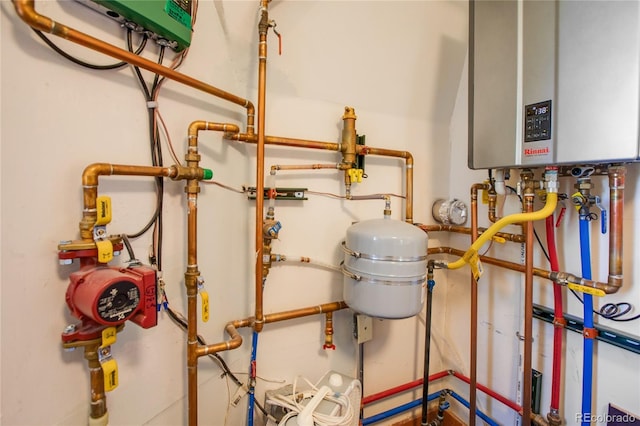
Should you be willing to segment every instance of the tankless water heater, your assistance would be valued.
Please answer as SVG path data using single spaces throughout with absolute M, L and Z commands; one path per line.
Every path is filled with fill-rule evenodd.
M 471 0 L 470 4 L 469 109 L 469 167 L 473 169 L 570 164 L 593 164 L 637 161 L 640 157 L 639 131 L 640 79 L 640 2 L 604 0 L 554 1 L 519 0 Z

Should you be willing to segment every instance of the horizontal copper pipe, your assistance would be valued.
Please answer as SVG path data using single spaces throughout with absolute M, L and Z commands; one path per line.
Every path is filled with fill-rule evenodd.
M 17 13 L 23 21 L 36 30 L 50 33 L 83 46 L 144 69 L 177 82 L 243 107 L 247 110 L 247 133 L 253 134 L 255 107 L 249 100 L 240 97 L 176 71 L 170 68 L 144 58 L 133 53 L 102 41 L 91 36 L 59 23 L 36 12 L 34 0 L 12 0 Z
M 270 167 L 272 172 L 283 170 L 311 170 L 326 169 L 343 170 L 351 167 L 341 163 L 330 163 L 328 164 L 312 164 L 290 165 L 274 165 Z
M 615 291 L 615 287 L 606 283 L 590 280 L 565 272 L 555 272 L 533 267 L 533 275 L 565 285 L 569 283 L 597 289 L 601 290 L 608 294 Z M 479 256 L 480 260 L 485 263 L 518 272 L 525 273 L 525 265 L 519 264 L 485 256 Z M 442 254 L 448 254 L 461 257 L 465 254 L 465 251 L 449 247 L 428 248 L 427 255 Z
M 356 153 L 359 155 L 375 155 L 399 158 L 405 160 L 406 167 L 405 174 L 406 197 L 405 202 L 405 221 L 413 223 L 413 157 L 410 152 L 371 147 L 363 145 L 356 145 Z M 265 144 L 292 147 L 336 151 L 341 151 L 341 144 L 336 143 L 297 139 L 272 136 L 265 136 Z M 257 143 L 257 137 L 253 135 L 241 133 L 230 133 L 223 136 L 228 140 L 233 140 L 250 143 Z
M 520 264 L 490 257 L 484 256 L 480 256 L 480 260 L 485 263 L 523 273 L 525 272 L 525 266 Z M 437 247 L 433 248 L 429 248 L 427 252 L 428 255 L 439 254 L 448 254 L 461 257 L 465 254 L 465 251 L 449 247 Z M 550 276 L 551 272 L 538 268 L 534 268 L 533 273 L 536 276 L 547 279 L 551 279 Z
M 471 228 L 467 227 L 452 225 L 441 224 L 425 225 L 421 224 L 416 226 L 426 232 L 451 232 L 470 235 L 471 233 Z M 526 241 L 526 237 L 522 234 L 514 234 L 508 233 L 498 232 L 494 235 L 496 237 L 504 239 L 508 241 L 522 243 Z M 478 230 L 480 234 L 488 229 L 486 228 L 479 227 Z
M 304 148 L 313 149 L 335 151 L 340 151 L 340 144 L 336 143 L 290 138 L 274 136 L 267 136 L 265 138 L 265 144 L 281 146 Z M 244 133 L 229 133 L 224 135 L 224 138 L 228 140 L 232 140 L 249 143 L 257 143 L 257 135 Z
M 218 131 L 226 133 L 238 133 L 241 131 L 237 125 L 228 123 L 222 123 L 203 121 L 195 121 L 190 124 L 188 131 L 188 136 L 191 143 L 191 139 L 196 139 L 193 146 L 197 146 L 197 136 L 199 131 Z
M 114 175 L 142 176 L 159 177 L 168 177 L 175 178 L 180 174 L 177 166 L 167 167 L 140 166 L 128 165 L 119 165 L 104 163 L 95 163 L 86 167 L 82 175 L 83 195 L 83 217 L 79 225 L 82 240 L 93 241 L 93 228 L 97 218 L 96 203 L 98 191 L 98 182 L 99 176 Z
M 238 348 L 242 343 L 242 339 L 237 330 L 242 327 L 253 327 L 255 321 L 254 317 L 247 318 L 233 321 L 226 324 L 225 329 L 230 338 L 229 340 L 204 346 L 198 346 L 196 353 L 198 357 L 204 356 L 214 353 Z M 265 324 L 276 322 L 336 311 L 347 308 L 346 302 L 340 301 L 325 304 L 265 315 L 264 320 Z

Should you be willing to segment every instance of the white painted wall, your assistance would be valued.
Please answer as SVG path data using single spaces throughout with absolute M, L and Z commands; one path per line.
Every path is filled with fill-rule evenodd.
M 86 425 L 89 397 L 87 368 L 80 352 L 63 352 L 59 333 L 73 321 L 63 301 L 69 275 L 78 265 L 59 267 L 56 256 L 57 241 L 77 238 L 82 202 L 80 175 L 91 162 L 150 165 L 145 104 L 131 70 L 97 72 L 78 67 L 50 51 L 17 16 L 9 1 L 0 2 L 1 15 L 2 261 L 1 266 L 2 386 L 1 423 L 8 425 Z M 270 135 L 338 142 L 344 105 L 356 107 L 358 131 L 371 146 L 412 151 L 415 158 L 415 220 L 429 223 L 432 200 L 449 194 L 449 125 L 466 50 L 466 2 L 272 2 L 271 15 L 283 36 L 283 55 L 278 57 L 276 38 L 270 34 L 266 130 Z M 130 323 L 119 336 L 112 352 L 120 367 L 120 386 L 107 397 L 112 425 L 174 425 L 186 423 L 185 335 L 162 313 L 157 327 L 146 331 Z M 253 204 L 244 197 L 211 185 L 204 187 L 199 200 L 199 267 L 212 300 L 212 319 L 199 330 L 209 342 L 222 341 L 224 323 L 253 313 Z M 192 48 L 181 71 L 255 102 L 257 74 L 257 1 L 201 1 Z M 337 351 L 323 351 L 323 319 L 307 318 L 266 327 L 260 337 L 258 368 L 260 379 L 257 396 L 300 374 L 316 381 L 330 368 L 355 375 L 357 349 L 351 335 L 351 312 L 338 313 L 335 323 Z M 278 203 L 276 213 L 283 227 L 274 252 L 304 255 L 337 265 L 341 258 L 339 245 L 350 222 L 381 216 L 382 202 L 348 202 L 312 195 L 304 204 Z M 366 395 L 421 376 L 423 329 L 420 317 L 399 321 L 375 321 L 373 341 L 365 345 Z M 275 266 L 268 277 L 264 307 L 267 314 L 341 299 L 341 275 L 303 266 Z M 243 109 L 168 81 L 160 97 L 160 107 L 179 156 L 185 152 L 186 128 L 194 119 L 244 124 Z M 184 312 L 185 218 L 183 182 L 166 182 L 164 275 L 171 305 Z M 112 196 L 114 213 L 109 233 L 135 233 L 153 213 L 153 184 L 148 178 L 101 178 L 100 193 Z M 236 188 L 255 183 L 255 152 L 252 146 L 224 142 L 218 134 L 201 135 L 202 166 L 213 168 L 216 180 Z M 236 408 L 229 408 L 228 399 L 235 391 L 212 361 L 200 360 L 200 424 L 245 424 L 246 399 Z M 123 47 L 123 34 L 117 25 L 72 2 L 37 1 L 38 12 Z M 354 194 L 403 191 L 402 161 L 372 157 L 367 159 L 368 180 L 354 188 Z M 281 174 L 277 184 L 341 194 L 342 177 L 333 172 Z M 340 161 L 334 153 L 267 147 L 267 165 Z M 222 356 L 239 375 L 248 370 L 249 344 Z M 111 59 L 54 37 L 65 50 L 90 62 L 111 63 Z M 446 292 L 439 292 L 434 303 L 437 330 L 444 330 Z M 433 354 L 433 372 L 450 366 L 439 355 L 450 352 L 440 343 Z M 138 257 L 145 259 L 151 237 L 147 235 L 133 242 Z M 402 219 L 402 202 L 393 198 L 393 218 Z M 367 415 L 397 403 L 395 398 L 379 405 Z M 148 46 L 145 55 L 155 60 L 158 49 Z M 241 330 L 246 342 L 251 339 L 249 330 Z
M 65 353 L 60 346 L 60 331 L 72 320 L 63 301 L 68 276 L 77 266 L 59 267 L 56 258 L 57 241 L 76 238 L 81 206 L 80 174 L 90 162 L 149 164 L 145 104 L 130 70 L 95 72 L 80 68 L 55 55 L 18 19 L 9 1 L 2 1 L 1 10 L 0 100 L 2 260 L 1 265 L 1 424 L 14 425 L 86 424 L 89 397 L 87 368 L 80 352 Z M 485 172 L 466 169 L 466 69 L 462 71 L 466 47 L 466 2 L 304 2 L 272 2 L 271 15 L 283 36 L 283 56 L 277 56 L 276 39 L 270 35 L 266 129 L 267 134 L 338 142 L 344 105 L 356 107 L 358 133 L 366 135 L 370 146 L 410 150 L 415 158 L 415 221 L 429 223 L 432 200 L 448 196 L 468 199 L 468 186 L 485 178 Z M 112 350 L 120 366 L 120 387 L 107 396 L 112 424 L 184 424 L 186 412 L 185 337 L 162 313 L 158 327 L 147 331 L 129 324 Z M 212 319 L 199 329 L 210 343 L 224 339 L 223 324 L 253 313 L 253 209 L 246 197 L 205 185 L 199 203 L 199 264 L 212 300 Z M 257 1 L 202 1 L 193 45 L 182 72 L 256 101 Z M 309 318 L 266 327 L 259 340 L 258 375 L 269 380 L 290 381 L 299 373 L 315 381 L 330 368 L 354 375 L 357 349 L 351 336 L 351 313 L 344 311 L 336 316 L 336 352 L 323 352 L 322 320 Z M 522 277 L 488 269 L 480 284 L 479 381 L 515 400 L 516 396 L 518 343 L 515 337 L 521 320 Z M 273 251 L 286 254 L 300 254 L 335 264 L 341 260 L 339 245 L 350 222 L 380 216 L 381 202 L 344 202 L 312 195 L 303 205 L 279 203 L 276 212 L 284 227 Z M 422 376 L 423 316 L 402 321 L 374 321 L 374 341 L 365 344 L 365 395 Z M 436 275 L 432 373 L 449 367 L 468 374 L 468 271 Z M 270 313 L 341 299 L 341 276 L 324 270 L 299 266 L 276 266 L 269 275 L 265 296 L 265 312 Z M 243 110 L 169 81 L 161 95 L 160 106 L 179 155 L 184 154 L 186 128 L 193 119 L 244 124 Z M 639 412 L 640 379 L 636 355 L 598 343 L 596 414 L 603 414 L 608 401 Z M 184 312 L 185 224 L 183 183 L 166 182 L 164 273 L 172 306 Z M 115 217 L 109 228 L 111 233 L 134 232 L 146 222 L 153 209 L 153 186 L 148 179 L 103 178 L 99 190 L 113 197 Z M 202 166 L 213 168 L 216 180 L 235 187 L 255 182 L 254 147 L 222 141 L 218 134 L 201 135 Z M 228 397 L 235 392 L 212 361 L 200 360 L 200 420 L 203 425 L 244 424 L 246 401 L 228 410 Z M 625 289 L 605 301 L 638 301 L 637 253 L 640 236 L 635 220 L 639 168 L 632 164 L 628 170 L 625 221 Z M 73 2 L 38 1 L 38 11 L 72 26 L 123 46 L 118 27 Z M 568 332 L 562 412 L 569 425 L 580 408 L 582 338 Z M 367 159 L 368 180 L 354 188 L 354 194 L 403 191 L 401 161 L 371 157 Z M 341 177 L 332 172 L 279 174 L 278 184 L 341 193 Z M 267 165 L 332 162 L 340 160 L 334 153 L 267 147 Z M 559 233 L 563 270 L 579 272 L 576 214 L 569 210 Z M 548 410 L 551 326 L 536 323 L 534 367 L 544 372 L 543 414 Z M 479 407 L 504 424 L 514 424 L 516 416 L 498 403 L 479 396 Z M 607 247 L 594 226 L 595 277 L 605 278 Z M 223 355 L 234 371 L 247 372 L 249 344 Z M 65 49 L 90 61 L 108 63 L 112 60 L 56 38 Z M 469 243 L 465 237 L 433 234 L 429 246 L 450 245 L 463 248 Z M 418 396 L 418 391 L 385 401 L 366 411 L 368 416 Z M 493 247 L 490 254 L 519 261 L 519 246 Z M 551 305 L 550 285 L 537 282 L 536 302 Z M 640 336 L 638 323 L 601 323 Z M 133 242 L 138 256 L 144 259 L 150 240 L 148 236 Z M 448 386 L 467 396 L 466 386 L 448 379 L 433 388 Z M 260 379 L 257 395 L 280 384 Z M 393 217 L 401 220 L 403 203 L 393 198 Z M 569 312 L 579 315 L 582 308 L 569 297 Z M 518 204 L 511 198 L 507 207 L 515 212 Z M 155 58 L 156 48 L 147 48 L 148 58 Z M 606 180 L 597 181 L 598 188 L 605 193 Z M 563 181 L 563 191 L 570 191 L 572 183 Z M 241 331 L 247 342 L 250 330 Z

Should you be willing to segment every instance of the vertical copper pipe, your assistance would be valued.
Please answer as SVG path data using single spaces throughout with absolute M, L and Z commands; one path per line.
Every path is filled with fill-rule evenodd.
M 264 196 L 264 161 L 266 102 L 266 81 L 267 47 L 267 32 L 269 27 L 268 10 L 268 0 L 261 0 L 261 17 L 258 28 L 259 36 L 258 57 L 259 61 L 258 78 L 258 113 L 257 136 L 256 181 L 255 239 L 255 319 L 254 330 L 259 333 L 264 326 L 263 303 L 263 239 L 262 230 L 264 220 L 263 216 Z
M 609 214 L 610 218 L 609 237 L 609 273 L 608 280 L 609 284 L 615 288 L 620 288 L 623 284 L 623 218 L 625 178 L 626 170 L 625 166 L 613 166 L 608 169 L 610 193 L 610 209 Z
M 88 166 L 84 169 L 82 177 L 83 193 L 83 216 L 79 226 L 82 240 L 93 241 L 93 228 L 97 219 L 96 202 L 98 191 L 99 176 L 110 175 L 144 176 L 157 177 L 170 177 L 175 178 L 178 174 L 178 169 L 175 167 L 160 167 L 108 164 L 107 163 L 95 163 Z
M 22 20 L 34 29 L 52 34 L 128 63 L 139 67 L 177 82 L 191 87 L 245 108 L 247 112 L 247 133 L 253 134 L 254 116 L 254 105 L 247 100 L 178 72 L 171 68 L 163 66 L 157 63 L 102 41 L 52 20 L 35 12 L 34 0 L 13 0 L 16 11 Z
M 187 299 L 187 364 L 188 386 L 188 419 L 189 425 L 194 426 L 198 424 L 198 385 L 197 381 L 198 367 L 197 312 L 197 304 L 198 282 L 200 274 L 198 268 L 197 245 L 197 198 L 200 191 L 199 181 L 204 175 L 199 166 L 201 157 L 198 151 L 198 132 L 202 130 L 235 133 L 239 132 L 238 126 L 231 124 L 202 121 L 193 121 L 188 128 L 188 149 L 185 157 L 187 168 L 178 170 L 177 177 L 186 179 L 185 191 L 187 195 L 187 267 L 185 273 L 185 283 Z
M 333 336 L 334 332 L 333 325 L 333 311 L 325 313 L 325 342 L 322 349 L 331 349 L 335 350 L 337 348 L 333 342 Z
M 478 293 L 477 282 L 471 274 L 470 281 L 471 288 L 470 315 L 470 377 L 469 400 L 470 407 L 469 414 L 469 425 L 474 426 L 476 423 L 476 414 L 477 360 L 477 335 L 478 313 Z M 489 185 L 482 183 L 477 183 L 472 185 L 470 190 L 471 226 L 471 243 L 478 239 L 478 191 L 488 189 Z
M 188 384 L 188 420 L 190 426 L 196 426 L 198 422 L 198 383 L 197 379 L 198 363 L 197 349 L 198 345 L 197 334 L 197 287 L 200 274 L 198 269 L 197 246 L 197 198 L 200 190 L 198 178 L 191 178 L 186 181 L 185 191 L 187 195 L 187 266 L 185 274 L 185 283 L 187 299 L 187 362 Z M 198 151 L 198 145 L 197 134 L 200 124 L 193 124 L 189 127 L 188 148 L 185 158 L 188 167 L 196 169 L 199 167 L 200 155 Z
M 346 106 L 342 118 L 343 122 L 343 126 L 341 140 L 341 151 L 343 155 L 342 162 L 349 168 L 345 168 L 344 172 L 345 192 L 347 197 L 350 197 L 351 185 L 351 177 L 348 170 L 356 166 L 356 141 L 357 137 L 355 125 L 356 117 L 354 108 Z
M 88 363 L 90 374 L 91 402 L 90 409 L 90 417 L 93 419 L 99 419 L 107 414 L 106 399 L 106 395 L 104 385 L 104 375 L 99 360 L 98 351 L 101 344 L 101 339 L 96 339 L 96 342 L 88 345 L 84 347 L 84 356 Z
M 414 162 L 412 154 L 407 151 L 400 151 L 380 148 L 376 148 L 357 144 L 356 149 L 357 154 L 364 155 L 375 155 L 400 158 L 405 159 L 405 184 L 406 188 L 405 211 L 405 221 L 409 223 L 413 223 L 413 170 Z
M 525 255 L 525 284 L 524 307 L 524 348 L 522 405 L 523 412 L 522 417 L 524 423 L 529 421 L 531 415 L 532 385 L 532 347 L 533 333 L 532 329 L 533 321 L 533 266 L 534 230 L 532 221 L 527 221 L 525 225 L 526 232 Z M 533 212 L 534 194 L 532 188 L 526 188 L 524 196 L 525 206 L 525 213 Z

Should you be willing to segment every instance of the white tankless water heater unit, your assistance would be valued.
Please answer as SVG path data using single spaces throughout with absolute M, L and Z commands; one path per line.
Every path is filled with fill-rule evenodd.
M 483 0 L 470 2 L 469 89 L 469 168 L 476 169 L 562 165 L 600 164 L 637 161 L 640 157 L 639 139 L 640 73 L 640 1 L 587 1 Z

